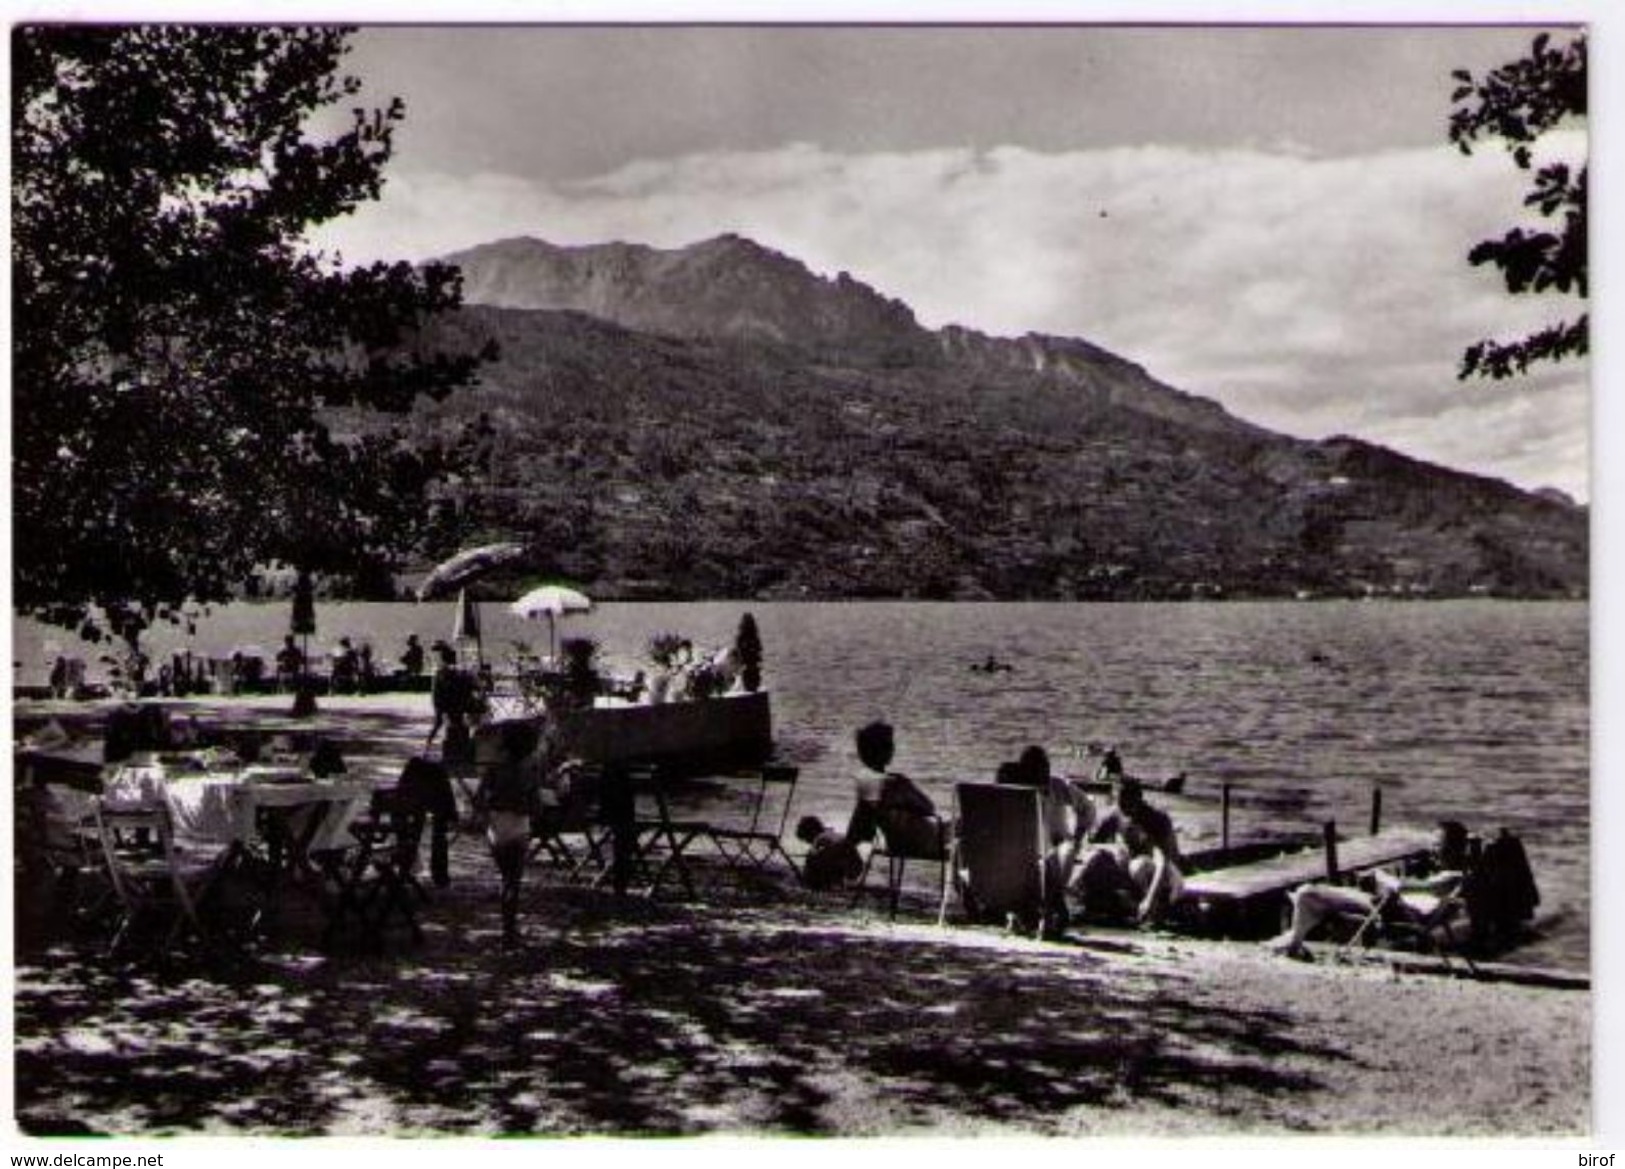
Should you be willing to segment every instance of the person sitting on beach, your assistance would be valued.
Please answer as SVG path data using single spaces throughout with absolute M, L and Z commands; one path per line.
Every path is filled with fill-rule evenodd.
M 501 725 L 499 758 L 481 766 L 476 801 L 485 812 L 488 843 L 501 878 L 500 902 L 503 946 L 514 946 L 519 942 L 518 905 L 530 838 L 532 817 L 536 813 L 542 777 L 547 767 L 548 744 L 534 723 L 514 720 Z
M 1031 745 L 1025 748 L 1017 760 L 1000 764 L 994 782 L 1003 785 L 1032 787 L 1044 794 L 1045 820 L 1050 844 L 1053 848 L 1081 840 L 1081 833 L 1087 830 L 1095 821 L 1095 807 L 1089 796 L 1071 781 L 1053 771 L 1049 755 L 1041 746 Z
M 53 698 L 64 699 L 70 695 L 69 669 L 66 657 L 59 655 L 54 659 L 49 676 L 49 683 Z
M 645 703 L 648 698 L 648 684 L 645 672 L 641 669 L 636 671 L 626 685 L 621 696 L 628 702 L 634 704 Z
M 839 833 L 828 827 L 817 816 L 807 815 L 799 820 L 795 830 L 796 838 L 809 846 L 809 851 L 802 868 L 802 879 L 810 889 L 821 890 L 832 889 L 856 880 L 862 873 L 862 859 L 856 846 Z
M 1094 804 L 1087 794 L 1065 777 L 1054 773 L 1048 753 L 1039 745 L 1029 745 L 1014 762 L 1001 765 L 997 778 L 998 783 L 1035 788 L 1042 794 L 1047 839 L 1045 888 L 1049 891 L 1049 904 L 1046 908 L 1046 929 L 1052 933 L 1063 932 L 1069 920 L 1064 893 L 1071 879 L 1074 868 L 1084 853 L 1084 837 L 1097 819 Z
M 278 686 L 286 692 L 295 690 L 304 668 L 304 655 L 298 647 L 292 634 L 286 634 L 283 645 L 278 651 L 275 658 Z
M 421 676 L 424 670 L 425 662 L 425 652 L 416 634 L 409 634 L 405 649 L 399 660 L 405 674 L 410 678 L 416 678 Z
M 895 753 L 895 738 L 892 726 L 877 720 L 857 730 L 855 738 L 857 753 L 868 773 L 857 780 L 857 802 L 845 837 L 855 844 L 871 841 L 877 828 L 884 834 L 888 850 L 918 857 L 938 856 L 946 846 L 942 824 L 933 801 L 909 776 L 888 770 Z
M 1426 917 L 1437 909 L 1443 900 L 1462 885 L 1468 864 L 1468 832 L 1459 821 L 1440 821 L 1432 857 L 1424 865 L 1426 873 L 1406 875 L 1379 868 L 1363 878 L 1364 887 L 1311 883 L 1291 892 L 1292 917 L 1288 930 L 1265 943 L 1267 948 L 1291 957 L 1305 958 L 1305 940 L 1326 920 L 1339 917 L 1368 918 L 1383 900 L 1396 897 L 1407 911 L 1418 917 Z
M 331 681 L 334 693 L 352 693 L 356 690 L 358 674 L 358 656 L 348 637 L 342 637 L 339 642 L 333 656 L 331 668 Z
M 1093 800 L 1080 786 L 1052 770 L 1048 755 L 1041 747 L 1029 746 L 1017 762 L 1032 777 L 1033 785 L 1044 790 L 1046 822 L 1053 858 L 1058 866 L 1052 875 L 1063 887 L 1069 877 L 1086 835 L 1098 817 Z
M 1096 820 L 1087 837 L 1088 847 L 1080 849 L 1069 880 L 1072 890 L 1081 897 L 1085 911 L 1093 915 L 1126 916 L 1143 925 L 1157 922 L 1183 890 L 1182 870 L 1184 863 L 1170 816 L 1146 802 L 1140 782 L 1120 775 L 1114 786 L 1115 804 Z

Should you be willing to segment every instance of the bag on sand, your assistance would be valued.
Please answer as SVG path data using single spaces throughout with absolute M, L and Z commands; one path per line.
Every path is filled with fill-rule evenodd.
M 1533 917 L 1540 898 L 1523 843 L 1519 837 L 1503 827 L 1497 838 L 1486 845 L 1468 887 L 1469 914 L 1473 921 L 1475 932 L 1492 937 L 1509 938 L 1516 935 Z

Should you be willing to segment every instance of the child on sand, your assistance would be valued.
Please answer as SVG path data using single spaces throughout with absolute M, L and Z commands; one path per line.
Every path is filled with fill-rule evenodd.
M 481 765 L 477 801 L 486 813 L 488 842 L 501 877 L 502 944 L 507 948 L 519 943 L 517 913 L 521 886 L 529 845 L 532 814 L 537 807 L 542 776 L 547 765 L 548 743 L 533 724 L 518 721 L 501 724 L 500 753 L 493 762 Z
M 828 827 L 816 816 L 809 815 L 801 818 L 795 830 L 796 838 L 810 847 L 802 869 L 804 883 L 810 888 L 817 890 L 831 889 L 858 879 L 862 871 L 862 859 L 856 846 L 839 833 Z

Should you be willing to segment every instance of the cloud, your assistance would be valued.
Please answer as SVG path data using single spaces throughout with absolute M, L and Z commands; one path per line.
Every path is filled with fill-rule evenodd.
M 1519 220 L 1525 179 L 1497 149 L 1464 157 L 1443 143 L 1436 148 L 1321 159 L 1301 150 L 1128 147 L 1054 154 L 1013 147 L 846 154 L 809 145 L 638 162 L 589 180 L 553 183 L 507 175 L 397 171 L 380 202 L 318 237 L 359 261 L 382 255 L 420 259 L 504 236 L 530 233 L 562 244 L 624 239 L 673 248 L 726 231 L 740 231 L 829 275 L 843 271 L 911 305 L 928 328 L 956 322 L 1004 336 L 1032 331 L 1084 337 L 1138 362 L 1169 384 L 1216 399 L 1243 417 L 1302 436 L 1354 433 L 1433 461 L 1587 497 L 1585 368 L 1571 365 L 1532 384 L 1462 385 L 1453 376 L 1462 348 L 1483 336 L 1513 337 L 1575 311 L 1574 303 L 1506 296 L 1495 272 L 1468 267 L 1468 248 Z M 1584 144 L 1573 138 L 1563 148 L 1572 158 Z

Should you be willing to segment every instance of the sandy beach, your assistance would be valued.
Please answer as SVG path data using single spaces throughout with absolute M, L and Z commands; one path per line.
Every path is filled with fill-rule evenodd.
M 87 939 L 24 936 L 15 971 L 16 1118 L 24 1133 L 434 1134 L 1106 1134 L 1143 1136 L 1324 1134 L 1582 1136 L 1591 1129 L 1591 992 L 1396 971 L 1380 964 L 1288 961 L 1253 945 L 1092 928 L 1051 944 L 952 923 L 940 929 L 923 898 L 888 923 L 883 907 L 700 867 L 699 897 L 641 899 L 568 884 L 539 867 L 527 877 L 523 946 L 501 950 L 495 873 L 479 837 L 465 831 L 452 844 L 452 882 L 422 910 L 423 942 L 394 937 L 382 953 L 326 952 L 300 927 L 222 964 L 178 956 L 165 968 L 108 964 Z M 380 763 L 427 728 L 427 699 L 423 696 L 323 701 L 323 725 L 377 739 Z M 200 719 L 271 716 L 286 700 L 193 704 Z

